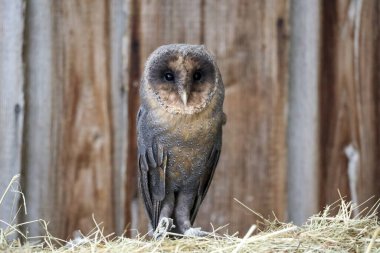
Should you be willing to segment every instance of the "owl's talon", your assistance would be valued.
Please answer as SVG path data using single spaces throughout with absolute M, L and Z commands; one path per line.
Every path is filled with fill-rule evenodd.
M 196 228 L 191 228 L 187 229 L 184 233 L 185 236 L 196 237 L 204 237 L 208 235 L 209 233 L 205 231 L 202 231 L 200 227 Z
M 164 238 L 168 231 L 169 231 L 176 226 L 173 225 L 173 220 L 170 218 L 163 217 L 158 224 L 156 229 L 153 234 L 153 238 L 156 240 L 160 240 L 160 239 Z

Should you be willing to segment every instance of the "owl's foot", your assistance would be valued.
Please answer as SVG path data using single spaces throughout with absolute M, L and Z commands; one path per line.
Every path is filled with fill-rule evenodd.
M 158 224 L 156 229 L 153 234 L 153 238 L 156 240 L 159 240 L 165 237 L 168 231 L 169 231 L 176 226 L 173 225 L 173 220 L 170 218 L 163 217 Z
M 201 228 L 193 228 L 191 227 L 185 231 L 184 234 L 185 236 L 198 237 L 203 237 L 208 235 L 209 233 L 205 231 L 202 231 Z

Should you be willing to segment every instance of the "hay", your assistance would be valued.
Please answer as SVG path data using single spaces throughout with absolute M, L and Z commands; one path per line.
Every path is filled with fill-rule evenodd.
M 162 240 L 155 241 L 146 236 L 139 236 L 133 239 L 124 237 L 105 236 L 100 226 L 96 224 L 94 230 L 86 236 L 80 235 L 73 241 L 67 242 L 54 237 L 48 233 L 47 224 L 41 220 L 33 222 L 40 222 L 45 229 L 47 234 L 41 237 L 28 238 L 25 234 L 20 236 L 27 241 L 23 245 L 18 239 L 10 242 L 5 239 L 12 233 L 21 233 L 18 229 L 20 225 L 9 225 L 8 229 L 0 231 L 0 251 L 17 252 L 135 252 L 306 252 L 380 252 L 380 225 L 375 212 L 379 206 L 378 202 L 372 209 L 362 211 L 355 217 L 354 212 L 360 207 L 346 201 L 342 198 L 336 203 L 325 208 L 323 212 L 310 218 L 304 225 L 299 227 L 289 223 L 282 223 L 277 220 L 272 221 L 264 220 L 265 229 L 253 235 L 257 227 L 253 224 L 244 237 L 240 238 L 235 235 L 219 235 L 217 230 L 213 232 L 207 237 L 200 238 L 182 237 L 174 240 L 166 237 Z M 30 243 L 37 239 L 41 242 L 36 244 Z M 330 214 L 339 209 L 336 215 Z

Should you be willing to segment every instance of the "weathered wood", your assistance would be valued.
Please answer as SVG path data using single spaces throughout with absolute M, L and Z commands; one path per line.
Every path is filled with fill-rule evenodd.
M 267 218 L 273 211 L 280 220 L 284 220 L 286 215 L 286 137 L 287 115 L 288 69 L 289 28 L 289 1 L 215 1 L 205 1 L 204 42 L 216 55 L 226 88 L 226 95 L 224 107 L 227 115 L 227 123 L 224 128 L 222 154 L 210 190 L 200 211 L 197 224 L 210 230 L 210 222 L 216 227 L 230 223 L 229 231 L 234 232 L 238 230 L 243 235 L 258 218 L 232 199 L 236 198 Z
M 28 213 L 20 219 L 23 223 L 31 220 L 46 219 L 54 223 L 57 221 L 51 217 L 52 211 L 56 208 L 55 204 L 56 192 L 52 190 L 59 181 L 55 174 L 54 165 L 53 161 L 56 154 L 55 136 L 57 131 L 56 110 L 59 99 L 54 96 L 57 88 L 57 82 L 55 79 L 54 56 L 53 31 L 54 27 L 52 7 L 53 3 L 48 0 L 42 1 L 31 1 L 27 3 L 26 10 L 26 31 L 25 41 L 27 41 L 25 48 L 25 83 L 26 81 L 25 90 L 26 108 L 24 146 L 22 186 L 26 201 Z M 42 234 L 43 229 L 40 223 L 36 222 L 29 224 L 26 228 L 31 236 L 36 236 Z
M 24 1 L 20 0 L 10 1 L 4 0 L 0 0 L 0 175 L 0 200 L 13 176 L 20 173 L 21 169 L 21 159 L 23 135 L 24 107 L 24 91 L 23 56 L 24 8 Z M 16 214 L 18 207 L 19 194 L 13 190 L 20 190 L 15 183 L 0 204 L 0 221 L 0 229 L 7 226 L 2 222 L 14 223 Z
M 358 173 L 357 195 L 359 204 L 374 196 L 375 198 L 365 205 L 371 208 L 375 201 L 380 200 L 380 113 L 380 16 L 380 2 L 375 0 L 369 1 L 359 1 L 358 4 L 362 4 L 361 9 L 357 14 L 358 16 L 355 23 L 355 35 L 354 48 L 356 75 L 355 91 L 357 98 L 356 106 L 358 111 L 359 139 L 359 146 L 361 151 L 360 164 L 360 169 Z
M 321 96 L 320 121 L 321 136 L 320 140 L 321 150 L 321 170 L 323 174 L 320 186 L 321 196 L 321 206 L 335 201 L 339 197 L 337 190 L 357 203 L 361 203 L 373 195 L 377 197 L 367 203 L 368 207 L 380 196 L 379 185 L 379 146 L 380 142 L 379 119 L 379 102 L 380 97 L 379 76 L 379 59 L 380 41 L 378 35 L 380 31 L 379 24 L 380 6 L 378 1 L 323 1 L 323 39 L 321 83 L 320 92 Z
M 106 234 L 115 231 L 112 186 L 113 147 L 112 124 L 113 117 L 111 100 L 110 43 L 109 23 L 110 9 L 108 1 L 61 1 L 53 2 L 47 1 L 40 4 L 29 1 L 28 16 L 28 37 L 31 44 L 27 46 L 28 65 L 27 70 L 28 109 L 27 128 L 25 176 L 28 201 L 32 206 L 31 217 L 41 218 L 50 222 L 50 232 L 58 237 L 66 238 L 72 235 L 73 231 L 79 229 L 85 234 L 95 226 L 92 217 L 93 213 L 97 222 L 103 222 Z
M 85 233 L 95 226 L 91 218 L 93 213 L 97 222 L 103 222 L 106 234 L 115 231 L 112 201 L 112 166 L 111 105 L 110 96 L 111 92 L 110 73 L 110 50 L 108 26 L 110 11 L 108 1 L 60 1 L 55 3 L 55 15 L 57 15 L 57 31 L 55 35 L 55 42 L 58 47 L 56 63 L 59 77 L 62 106 L 55 114 L 60 114 L 60 130 L 58 138 L 58 154 L 55 175 L 61 179 L 56 187 L 58 198 L 58 214 L 62 217 L 58 227 L 60 236 L 70 235 L 75 229 L 80 229 Z
M 72 1 L 63 6 L 50 1 L 40 2 L 32 1 L 28 3 L 27 64 L 27 94 L 28 108 L 25 165 L 25 175 L 24 186 L 30 211 L 24 221 L 42 218 L 59 225 L 52 228 L 52 232 L 64 236 L 70 236 L 74 229 L 80 228 L 86 231 L 92 228 L 91 213 L 97 213 L 99 202 L 91 198 L 80 197 L 82 203 L 78 202 L 78 210 L 84 205 L 93 206 L 82 212 L 57 214 L 56 208 L 61 206 L 65 200 L 58 198 L 68 198 L 65 194 L 72 195 L 56 174 L 55 168 L 65 161 L 58 161 L 63 154 L 58 149 L 58 143 L 68 129 L 62 128 L 56 115 L 65 107 L 62 93 L 62 77 L 69 78 L 71 76 L 61 76 L 65 69 L 76 68 L 83 81 L 76 83 L 68 83 L 87 93 L 96 82 L 92 83 L 91 79 L 98 78 L 98 86 L 93 88 L 91 98 L 79 105 L 71 105 L 76 113 L 86 113 L 87 108 L 94 108 L 93 116 L 87 119 L 81 118 L 76 119 L 79 125 L 70 131 L 72 135 L 91 135 L 93 120 L 99 125 L 100 135 L 105 135 L 106 143 L 100 142 L 100 146 L 106 146 L 100 157 L 92 158 L 84 168 L 79 164 L 75 164 L 72 173 L 76 170 L 90 170 L 89 174 L 100 174 L 98 180 L 104 181 L 105 185 L 100 191 L 106 196 L 101 204 L 104 208 L 101 219 L 108 216 L 107 221 L 115 219 L 115 229 L 120 234 L 123 230 L 124 191 L 126 162 L 127 96 L 126 80 L 128 76 L 126 43 L 129 38 L 127 18 L 127 1 L 115 0 L 108 4 L 100 5 L 92 7 L 81 5 L 84 9 L 79 13 L 71 13 L 81 18 L 91 18 L 87 12 L 99 12 L 101 25 L 98 29 L 94 23 L 88 32 L 86 27 L 91 20 L 86 21 L 76 20 L 71 24 L 67 23 L 65 12 L 72 12 L 76 2 Z M 94 49 L 87 47 L 83 61 L 77 64 L 64 62 L 67 57 L 77 57 L 69 49 L 65 50 L 59 40 L 65 38 L 71 42 L 72 50 L 85 48 L 87 40 L 91 40 L 94 32 L 104 39 L 92 42 Z M 71 160 L 81 160 L 79 152 L 90 152 L 97 143 L 95 136 L 93 140 L 82 140 L 85 142 L 89 141 L 88 149 L 83 147 L 71 153 Z M 84 188 L 96 188 L 93 175 L 81 182 L 70 182 Z M 41 233 L 39 224 L 33 224 L 27 228 L 31 234 Z M 103 107 L 103 118 L 104 122 L 97 122 L 98 107 Z M 70 219 L 76 219 L 72 224 L 72 228 L 65 228 L 61 225 Z M 95 163 L 101 166 L 108 164 L 104 171 L 96 172 Z M 93 73 L 91 68 L 104 68 L 106 72 Z M 83 216 L 84 224 L 80 225 L 77 216 Z M 96 62 L 91 57 L 104 57 Z M 87 126 L 80 125 L 81 121 L 88 121 Z M 87 70 L 83 71 L 82 65 L 89 65 Z M 114 224 L 105 224 L 113 229 Z M 110 63 L 110 74 L 106 71 Z M 72 37 L 74 30 L 80 30 Z M 108 10 L 112 20 L 108 20 Z M 60 147 L 67 152 L 68 147 Z M 83 44 L 75 45 L 77 40 Z M 69 97 L 80 94 L 72 93 Z M 98 95 L 103 101 L 98 102 Z M 95 149 L 92 156 L 97 156 Z M 63 145 L 80 145 L 67 143 Z M 108 38 L 107 29 L 111 32 Z M 73 181 L 80 180 L 73 177 Z M 84 193 L 77 192 L 79 196 Z M 108 181 L 112 175 L 112 181 Z M 110 188 L 112 183 L 112 193 Z
M 287 140 L 288 156 L 288 172 L 287 176 L 288 180 L 288 208 L 289 220 L 302 225 L 308 218 L 319 211 L 319 154 L 318 135 L 319 81 L 320 15 L 320 2 L 317 0 L 308 1 L 300 0 L 293 0 L 291 3 L 291 36 L 289 94 L 289 116 Z
M 372 67 L 373 75 L 373 88 L 374 86 L 373 96 L 375 97 L 374 101 L 375 109 L 374 107 L 375 119 L 375 126 L 376 138 L 375 157 L 377 157 L 377 161 L 374 165 L 373 169 L 374 171 L 372 180 L 374 180 L 374 191 L 377 197 L 380 198 L 380 183 L 377 182 L 380 177 L 380 171 L 379 166 L 380 162 L 380 158 L 378 154 L 380 153 L 380 84 L 379 86 L 380 80 L 380 32 L 378 29 L 377 32 L 372 34 L 377 34 L 377 37 L 373 39 L 374 52 L 373 53 L 373 62 L 374 66 Z M 379 29 L 380 25 L 380 3 L 373 0 L 372 4 L 378 3 L 374 7 L 374 13 L 372 17 L 373 26 Z M 365 66 L 363 63 L 363 67 Z
M 110 57 L 111 71 L 111 90 L 112 114 L 113 164 L 113 202 L 116 232 L 122 235 L 125 220 L 124 216 L 125 212 L 125 183 L 130 179 L 126 177 L 127 145 L 128 115 L 128 74 L 130 69 L 128 56 L 130 53 L 129 48 L 131 36 L 129 23 L 130 19 L 130 1 L 118 0 L 111 0 L 111 7 L 110 38 L 111 41 L 110 46 L 111 53 Z
M 141 12 L 140 14 L 141 2 L 138 0 L 131 0 L 129 5 L 131 12 L 130 23 L 131 35 L 130 42 L 128 46 L 129 50 L 128 58 L 129 60 L 128 91 L 128 140 L 129 140 L 127 149 L 128 153 L 127 162 L 127 175 L 128 181 L 126 185 L 125 217 L 125 228 L 131 228 L 133 232 L 137 225 L 139 217 L 143 217 L 143 210 L 139 210 L 137 197 L 138 193 L 137 186 L 137 144 L 136 121 L 137 113 L 139 105 L 139 99 L 140 65 L 141 60 L 140 57 L 141 48 L 140 41 L 141 36 L 140 32 Z M 131 230 L 127 230 L 128 235 L 132 235 Z

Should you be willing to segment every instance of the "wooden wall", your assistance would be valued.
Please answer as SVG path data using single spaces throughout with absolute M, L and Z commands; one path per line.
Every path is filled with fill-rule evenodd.
M 367 203 L 372 204 L 379 198 L 380 190 L 380 71 L 380 2 L 375 0 L 359 1 L 327 1 L 323 1 L 324 14 L 322 22 L 322 38 L 321 45 L 324 50 L 320 53 L 323 66 L 321 70 L 320 95 L 320 142 L 321 154 L 320 159 L 321 165 L 320 170 L 322 177 L 320 191 L 320 204 L 331 202 L 338 197 L 336 189 L 340 189 L 342 195 L 348 196 L 357 202 L 363 202 L 373 195 L 377 197 Z
M 163 1 L 141 0 L 85 0 L 49 1 L 0 0 L 0 197 L 13 175 L 21 173 L 19 184 L 25 195 L 28 214 L 19 213 L 17 223 L 42 218 L 48 221 L 51 234 L 68 239 L 77 228 L 85 233 L 94 227 L 92 216 L 105 226 L 105 233 L 116 231 L 120 235 L 127 225 L 127 235 L 133 235 L 136 228 L 142 233 L 147 232 L 147 221 L 137 189 L 135 116 L 138 106 L 138 87 L 145 60 L 157 46 L 169 43 L 205 44 L 216 56 L 226 88 L 224 109 L 228 118 L 223 135 L 223 150 L 213 182 L 195 223 L 207 230 L 228 224 L 228 232 L 240 231 L 242 235 L 258 218 L 236 202 L 234 197 L 266 217 L 275 215 L 280 220 L 291 220 L 301 224 L 309 216 L 338 198 L 338 192 L 359 203 L 375 195 L 369 206 L 380 197 L 380 71 L 380 2 L 375 0 L 316 1 L 290 0 L 238 0 L 167 0 Z M 20 196 L 11 192 L 0 205 L 0 220 L 10 222 L 15 215 Z M 42 233 L 38 223 L 27 228 L 31 235 Z
M 21 158 L 23 138 L 24 114 L 25 116 L 24 107 L 25 102 L 24 97 L 24 93 L 23 56 L 22 58 L 23 48 L 24 14 L 24 4 L 22 0 L 17 0 L 12 2 L 1 0 L 0 3 L 0 141 L 0 214 L 0 220 L 4 220 L 8 222 L 12 221 L 17 211 L 19 195 L 13 191 L 9 191 L 9 194 L 2 197 L 3 193 L 15 174 L 21 173 Z M 0 229 L 6 225 L 0 222 Z M 12 187 L 13 190 L 17 190 L 17 187 Z

